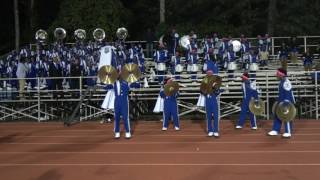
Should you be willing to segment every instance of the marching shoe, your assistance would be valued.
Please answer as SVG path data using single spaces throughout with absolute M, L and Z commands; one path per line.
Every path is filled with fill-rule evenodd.
M 111 118 L 108 118 L 107 121 L 109 124 L 111 122 Z
M 130 132 L 126 132 L 125 134 L 125 138 L 129 139 L 130 137 L 131 139 L 131 133 Z
M 103 124 L 105 121 L 106 120 L 102 120 L 101 119 L 100 124 Z
M 179 127 L 175 127 L 175 130 L 178 131 L 181 129 Z
M 212 137 L 214 133 L 213 132 L 209 132 L 208 135 L 210 137 Z
M 242 126 L 238 125 L 234 128 L 238 129 L 242 129 Z
M 215 137 L 219 137 L 219 133 L 218 132 L 214 132 L 216 133 L 213 133 L 214 138 Z
M 254 130 L 257 130 L 258 128 L 255 126 L 250 129 Z
M 168 128 L 164 127 L 163 126 L 162 131 L 167 131 L 167 129 Z
M 114 136 L 116 139 L 120 138 L 120 132 L 116 132 Z
M 281 137 L 286 138 L 290 138 L 291 137 L 291 133 L 285 133 L 281 135 L 283 136 Z
M 267 133 L 269 134 L 267 135 L 272 136 L 277 136 L 278 134 L 278 132 L 274 130 L 271 131 Z

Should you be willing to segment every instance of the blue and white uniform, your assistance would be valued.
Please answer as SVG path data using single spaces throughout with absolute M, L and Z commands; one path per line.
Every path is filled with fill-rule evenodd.
M 115 133 L 119 133 L 120 131 L 120 117 L 122 117 L 122 119 L 124 122 L 126 132 L 128 133 L 132 130 L 130 129 L 129 110 L 129 101 L 128 97 L 130 88 L 127 82 L 122 80 L 117 80 L 114 84 L 115 101 L 114 102 L 114 120 L 115 118 L 114 125 L 114 131 Z
M 157 50 L 154 54 L 154 59 L 158 66 L 156 67 L 158 67 L 160 63 L 164 63 L 165 64 L 168 59 L 168 54 L 167 50 L 163 49 L 161 49 Z M 158 76 L 158 80 L 160 84 L 163 84 L 164 78 L 165 71 L 159 71 L 157 68 L 157 75 L 159 75 L 161 76 Z
M 293 94 L 291 82 L 285 77 L 280 81 L 279 88 L 279 95 L 277 100 L 279 103 L 282 102 L 290 102 L 294 104 L 295 103 L 295 99 Z M 281 128 L 282 122 L 277 116 L 278 115 L 274 115 L 275 117 L 272 130 L 277 132 L 279 133 Z M 286 122 L 284 123 L 285 129 L 285 133 L 287 133 L 291 134 L 292 130 L 292 121 L 288 122 Z
M 256 118 L 254 114 L 249 110 L 249 103 L 252 97 L 253 98 L 256 100 L 258 100 L 258 94 L 256 84 L 256 82 L 252 82 L 249 80 L 245 80 L 242 84 L 243 100 L 241 106 L 240 118 L 237 125 L 242 127 L 244 125 L 247 114 L 248 116 L 249 114 L 251 126 L 252 128 L 257 127 Z
M 218 89 L 213 92 L 213 93 L 205 95 L 205 105 L 207 124 L 207 129 L 208 133 L 218 133 L 219 131 L 219 105 L 217 100 L 218 96 L 222 91 L 219 89 Z M 212 118 L 213 120 L 213 127 L 212 124 Z
M 160 94 L 161 98 L 165 99 L 164 100 L 164 104 L 163 119 L 163 127 L 168 129 L 169 121 L 172 117 L 174 124 L 175 128 L 180 128 L 179 122 L 178 111 L 177 100 L 178 94 L 177 92 L 170 96 L 166 96 L 163 89 L 162 91 L 161 89 Z

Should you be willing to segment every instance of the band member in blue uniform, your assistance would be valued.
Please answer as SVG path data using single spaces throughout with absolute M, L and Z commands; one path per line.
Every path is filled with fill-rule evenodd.
M 128 83 L 120 78 L 113 85 L 115 95 L 114 108 L 114 128 L 115 138 L 120 138 L 120 118 L 121 116 L 124 123 L 126 132 L 125 134 L 125 138 L 131 138 L 131 133 L 129 115 L 129 101 L 128 97 L 130 88 Z
M 256 100 L 258 100 L 258 95 L 257 88 L 255 82 L 251 82 L 249 79 L 249 75 L 246 71 L 241 77 L 243 82 L 242 84 L 243 100 L 241 106 L 240 118 L 237 124 L 236 129 L 241 129 L 243 126 L 245 122 L 246 117 L 248 114 L 250 118 L 251 128 L 251 129 L 256 130 L 257 128 L 256 118 L 254 114 L 249 110 L 249 103 L 252 97 L 253 98 Z
M 217 100 L 218 96 L 222 91 L 223 90 L 217 89 L 210 94 L 204 95 L 205 97 L 205 105 L 207 124 L 208 137 L 214 136 L 215 137 L 219 137 L 219 105 Z M 213 73 L 213 71 L 209 70 L 208 72 L 207 70 L 207 75 L 212 75 Z M 213 84 L 213 89 L 215 85 L 216 84 Z M 212 118 L 213 120 L 213 127 L 212 124 Z
M 172 95 L 170 96 L 166 96 L 163 89 L 160 92 L 160 97 L 164 99 L 163 120 L 163 125 L 162 130 L 165 131 L 168 129 L 169 122 L 172 117 L 174 124 L 175 131 L 176 130 L 180 130 L 179 120 L 178 113 L 178 109 L 177 102 L 178 92 L 176 92 Z M 166 83 L 166 84 L 171 82 L 174 80 L 172 79 L 168 79 Z
M 168 53 L 164 46 L 160 44 L 159 47 L 159 48 L 154 54 L 154 60 L 157 64 L 157 70 L 158 80 L 160 84 L 163 84 L 164 77 L 162 76 L 164 75 L 166 70 L 166 66 L 165 65 L 168 59 Z
M 172 57 L 172 63 L 174 68 L 172 69 L 174 76 L 175 74 L 175 79 L 180 79 L 180 77 L 181 71 L 183 66 L 181 64 L 180 58 L 181 58 L 179 53 L 178 51 L 174 54 L 176 55 Z M 181 66 L 181 69 L 178 70 L 177 66 Z
M 277 100 L 279 103 L 282 102 L 289 102 L 294 104 L 295 103 L 295 99 L 294 97 L 291 83 L 287 77 L 287 72 L 285 69 L 281 68 L 279 68 L 276 74 L 279 80 L 280 80 L 279 87 L 279 95 Z M 275 136 L 279 134 L 283 122 L 275 115 L 275 119 L 274 119 L 272 131 L 271 131 L 267 134 L 270 136 Z M 292 121 L 288 122 L 284 122 L 285 129 L 285 133 L 283 133 L 282 137 L 286 138 L 290 138 L 291 137 L 292 129 Z

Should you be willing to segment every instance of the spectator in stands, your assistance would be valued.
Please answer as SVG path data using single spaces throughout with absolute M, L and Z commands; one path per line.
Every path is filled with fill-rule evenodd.
M 282 42 L 279 53 L 278 56 L 279 54 L 279 58 L 281 62 L 281 67 L 286 70 L 287 70 L 287 62 L 289 49 L 285 42 Z
M 155 40 L 155 36 L 151 29 L 152 28 L 148 28 L 147 30 L 146 37 L 146 43 L 147 57 L 150 58 L 152 57 L 153 51 L 153 41 Z
M 310 49 L 308 47 L 306 53 L 303 54 L 303 58 L 304 70 L 310 72 L 308 71 L 312 71 L 312 67 L 313 59 L 314 59 L 313 54 L 310 53 Z
M 315 83 L 316 79 L 318 84 L 320 81 L 320 64 L 317 64 L 315 68 L 315 72 L 313 72 L 312 71 L 311 76 L 313 83 Z
M 259 52 L 260 65 L 260 69 L 263 69 L 267 68 L 268 63 L 267 63 L 269 56 L 269 51 L 268 51 L 266 46 L 262 46 Z
M 55 91 L 59 91 L 63 90 L 62 83 L 63 79 L 60 78 L 63 76 L 62 68 L 59 62 L 60 61 L 58 56 L 54 54 L 53 61 L 49 66 L 49 77 L 54 79 L 51 79 L 51 90 L 53 90 L 56 92 L 53 92 L 53 98 L 57 98 L 57 95 L 58 93 Z M 61 97 L 63 97 L 63 92 L 58 94 L 60 94 L 61 94 Z
M 290 44 L 289 43 L 290 49 L 290 59 L 291 63 L 297 64 L 298 62 L 297 56 L 298 52 L 298 49 L 299 47 L 297 43 L 296 37 L 291 37 Z
M 17 70 L 16 74 L 19 79 L 19 97 L 22 99 L 24 99 L 24 90 L 26 81 L 25 77 L 26 78 L 27 73 L 29 70 L 28 65 L 26 63 L 27 58 L 25 56 L 21 56 L 20 59 Z
M 80 61 L 78 56 L 76 56 L 73 61 L 70 68 L 70 77 L 74 77 L 71 79 L 70 80 L 70 88 L 73 90 L 79 90 L 80 86 L 80 83 L 79 78 L 81 75 L 82 74 L 81 71 Z M 77 95 L 76 96 L 80 95 L 76 92 L 77 93 L 73 93 Z

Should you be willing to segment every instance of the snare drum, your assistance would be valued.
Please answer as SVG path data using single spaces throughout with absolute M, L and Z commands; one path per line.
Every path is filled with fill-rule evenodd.
M 237 64 L 235 62 L 231 62 L 229 63 L 228 64 L 228 70 L 236 70 L 237 68 Z
M 198 72 L 199 71 L 199 67 L 198 64 L 192 64 L 191 67 L 191 72 Z
M 183 70 L 183 66 L 181 64 L 177 64 L 175 67 L 175 72 L 181 73 Z
M 165 63 L 158 63 L 157 66 L 157 70 L 160 71 L 165 71 L 166 70 L 166 66 Z
M 249 66 L 250 71 L 258 71 L 259 69 L 259 67 L 257 63 L 254 63 L 250 64 L 250 68 Z

